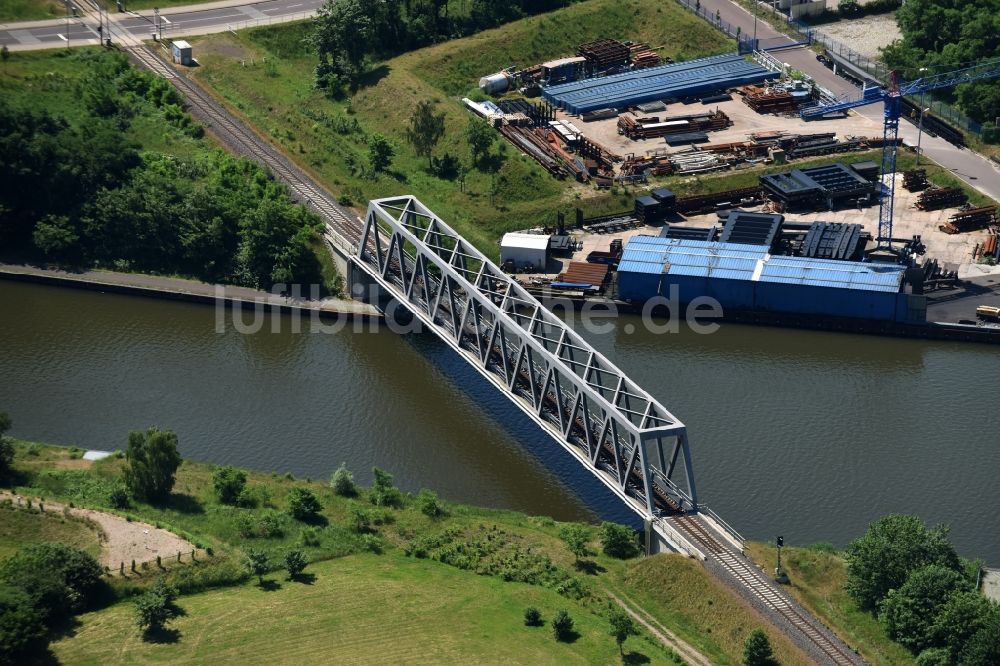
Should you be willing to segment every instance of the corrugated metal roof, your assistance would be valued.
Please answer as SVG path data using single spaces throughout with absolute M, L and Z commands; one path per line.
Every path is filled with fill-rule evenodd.
M 501 248 L 511 248 L 513 247 L 540 250 L 547 250 L 549 243 L 549 235 L 539 234 L 513 233 L 506 233 L 503 237 L 501 243 Z
M 619 266 L 619 272 L 654 274 L 660 273 L 773 283 L 896 293 L 900 291 L 904 270 L 903 266 L 863 262 L 852 262 L 802 257 L 772 256 L 766 246 L 646 236 L 635 236 L 626 244 Z
M 648 68 L 610 76 L 582 80 L 546 88 L 542 93 L 547 100 L 572 114 L 611 106 L 622 107 L 669 98 L 679 98 L 777 77 L 777 73 L 768 70 L 734 53 Z

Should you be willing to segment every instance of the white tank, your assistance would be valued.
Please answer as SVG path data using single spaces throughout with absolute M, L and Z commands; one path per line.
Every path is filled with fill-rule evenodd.
M 501 93 L 507 90 L 510 85 L 510 79 L 509 75 L 503 72 L 499 72 L 482 78 L 479 81 L 479 86 L 484 93 L 489 94 Z

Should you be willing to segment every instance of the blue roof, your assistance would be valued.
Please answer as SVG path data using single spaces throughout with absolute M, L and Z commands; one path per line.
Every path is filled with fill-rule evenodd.
M 615 75 L 581 80 L 545 88 L 543 92 L 545 99 L 571 113 L 579 113 L 607 107 L 626 107 L 645 102 L 667 99 L 675 99 L 762 81 L 769 78 L 776 78 L 778 73 L 770 71 L 738 54 L 727 54 L 637 70 Z
M 898 265 L 770 255 L 768 246 L 647 236 L 635 236 L 626 244 L 618 268 L 619 273 L 659 274 L 678 275 L 724 279 L 896 293 L 900 291 L 904 268 Z

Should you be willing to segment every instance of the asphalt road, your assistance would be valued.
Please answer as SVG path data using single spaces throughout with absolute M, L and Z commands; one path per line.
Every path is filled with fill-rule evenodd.
M 162 34 L 164 39 L 234 30 L 257 25 L 282 22 L 304 18 L 313 13 L 323 4 L 325 0 L 267 0 L 251 3 L 236 1 L 161 10 Z M 33 22 L 0 25 L 0 45 L 5 45 L 12 50 L 27 50 L 51 48 L 67 45 L 99 44 L 97 14 L 89 14 L 84 17 Z M 135 38 L 148 40 L 155 29 L 155 21 L 152 9 L 136 12 L 114 13 L 115 24 Z

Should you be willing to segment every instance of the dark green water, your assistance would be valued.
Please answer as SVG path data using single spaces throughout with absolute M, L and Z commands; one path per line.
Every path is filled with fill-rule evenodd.
M 372 464 L 391 470 L 404 489 L 433 488 L 447 498 L 570 519 L 622 514 L 614 499 L 431 334 L 401 337 L 391 333 L 292 334 L 290 318 L 276 320 L 283 332 L 242 335 L 228 326 L 222 335 L 215 332 L 216 313 L 209 307 L 0 281 L 0 409 L 12 414 L 15 436 L 100 449 L 123 448 L 127 430 L 155 425 L 176 430 L 185 457 L 324 478 L 343 461 L 366 483 Z M 765 539 L 781 532 L 789 544 L 828 541 L 840 546 L 862 532 L 869 521 L 889 511 L 916 513 L 929 522 L 948 522 L 961 554 L 1000 563 L 1000 441 L 995 382 L 1000 373 L 1000 351 L 991 347 L 727 325 L 713 335 L 626 333 L 628 317 L 611 334 L 587 337 L 689 426 L 700 496 L 747 537 Z

